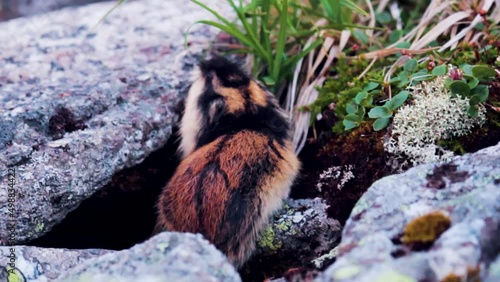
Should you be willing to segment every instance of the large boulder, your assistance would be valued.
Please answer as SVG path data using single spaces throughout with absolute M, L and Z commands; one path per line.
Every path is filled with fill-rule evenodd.
M 58 278 L 61 274 L 91 258 L 98 257 L 112 251 L 95 249 L 76 250 L 62 249 L 42 248 L 23 246 L 13 246 L 5 247 L 0 247 L 0 281 L 17 281 L 21 282 L 28 281 L 47 282 Z M 19 280 L 14 280 L 15 276 Z
M 16 259 L 15 269 L 8 269 L 15 274 L 10 274 L 9 278 L 17 277 L 21 281 L 37 281 L 41 282 L 50 281 L 89 281 L 98 282 L 119 281 L 124 282 L 131 281 L 145 281 L 214 282 L 237 282 L 241 280 L 233 266 L 229 263 L 224 255 L 200 235 L 164 232 L 150 239 L 127 250 L 119 251 L 47 249 L 34 247 L 16 246 L 19 255 Z M 7 247 L 0 247 L 0 265 L 6 264 L 10 253 Z M 0 274 L 0 278 L 7 275 L 9 271 L 3 270 Z
M 143 243 L 135 246 L 128 250 L 111 253 L 87 261 L 63 274 L 57 281 L 61 282 L 82 281 L 104 282 L 111 281 L 148 281 L 211 282 L 235 282 L 242 281 L 234 268 L 227 260 L 225 256 L 199 234 L 177 233 L 164 232 Z
M 0 221 L 10 224 L 0 224 L 0 245 L 23 243 L 43 235 L 83 201 L 108 182 L 116 172 L 139 163 L 152 152 L 163 146 L 171 135 L 173 123 L 178 120 L 177 105 L 182 99 L 189 85 L 190 72 L 218 30 L 200 24 L 194 25 L 188 33 L 189 48 L 185 49 L 185 31 L 198 19 L 212 19 L 211 15 L 190 1 L 145 0 L 125 3 L 108 16 L 100 25 L 96 26 L 103 15 L 113 7 L 114 2 L 94 4 L 76 8 L 68 8 L 38 17 L 21 18 L 0 24 L 0 170 L 0 187 L 10 186 L 11 190 L 0 189 L 0 199 L 8 199 L 11 203 L 0 201 Z M 230 16 L 229 7 L 221 1 L 212 0 L 204 2 Z
M 482 279 L 493 282 L 499 276 L 498 265 L 500 246 L 500 144 L 481 150 L 473 154 L 457 157 L 448 163 L 430 164 L 415 167 L 402 174 L 386 177 L 374 183 L 358 202 L 344 228 L 338 257 L 335 263 L 317 277 L 316 281 L 354 281 L 358 282 L 371 281 L 463 281 L 478 281 Z

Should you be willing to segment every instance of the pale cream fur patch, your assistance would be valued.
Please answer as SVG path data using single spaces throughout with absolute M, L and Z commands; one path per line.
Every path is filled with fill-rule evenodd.
M 194 80 L 192 85 L 189 90 L 186 100 L 184 113 L 181 120 L 180 132 L 181 134 L 181 142 L 179 148 L 182 154 L 183 159 L 192 152 L 194 151 L 196 144 L 197 136 L 200 131 L 200 127 L 202 120 L 201 114 L 198 108 L 198 99 L 204 91 L 205 86 L 205 82 L 200 70 L 196 69 L 193 76 Z

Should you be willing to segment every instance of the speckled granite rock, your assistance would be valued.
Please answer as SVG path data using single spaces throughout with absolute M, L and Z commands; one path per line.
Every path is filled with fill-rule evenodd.
M 2 266 L 0 273 L 0 281 L 15 281 L 7 279 L 9 272 L 4 269 L 5 266 L 9 267 L 10 257 L 14 256 L 14 268 L 12 271 L 16 274 L 10 274 L 11 278 L 15 275 L 21 279 L 17 281 L 34 281 L 41 282 L 52 281 L 60 276 L 63 272 L 76 266 L 91 258 L 97 257 L 112 251 L 94 249 L 80 250 L 56 249 L 42 248 L 22 246 L 14 246 L 10 247 L 0 247 L 0 266 Z M 14 249 L 12 253 L 10 251 L 11 247 Z
M 81 5 L 90 3 L 95 2 L 102 2 L 105 0 L 0 0 L 0 6 L 2 6 L 0 10 L 0 21 L 5 19 L 9 19 L 21 16 L 40 15 L 51 11 L 58 10 L 64 7 Z
M 146 281 L 151 282 L 155 281 L 202 282 L 224 282 L 241 281 L 239 275 L 223 254 L 199 235 L 164 232 L 141 244 L 135 246 L 128 250 L 110 253 L 87 261 L 63 274 L 57 281 L 62 282 L 84 281 L 103 282 L 116 281 L 125 282 Z
M 340 224 L 336 219 L 328 218 L 327 213 L 328 207 L 322 199 L 316 198 L 317 199 L 297 200 L 287 200 L 283 208 L 274 217 L 274 221 L 264 232 L 257 244 L 257 250 L 253 258 L 259 260 L 265 256 L 272 257 L 273 260 L 278 261 L 282 264 L 287 264 L 308 263 L 320 256 L 328 252 L 335 247 L 339 240 L 342 229 Z
M 446 277 L 468 277 L 472 279 L 478 276 L 485 277 L 490 263 L 500 254 L 500 143 L 495 146 L 484 149 L 476 153 L 456 158 L 448 164 L 424 165 L 413 168 L 403 174 L 390 176 L 375 182 L 356 205 L 343 231 L 338 260 L 315 280 L 317 281 L 354 281 L 358 282 L 371 281 L 440 281 Z M 416 251 L 416 245 L 408 246 L 400 241 L 401 236 L 410 220 L 434 211 L 440 211 L 451 217 L 451 226 L 426 248 Z
M 171 133 L 173 123 L 178 117 L 175 109 L 189 85 L 189 72 L 198 61 L 201 52 L 215 36 L 217 30 L 199 24 L 192 27 L 188 38 L 191 44 L 188 50 L 184 49 L 184 31 L 197 19 L 211 19 L 211 15 L 189 1 L 146 0 L 126 3 L 113 12 L 95 31 L 90 30 L 115 3 L 111 2 L 64 9 L 44 15 L 42 22 L 30 17 L 0 23 L 0 167 L 0 187 L 7 187 L 9 167 L 15 170 L 16 180 L 14 187 L 15 215 L 9 219 L 16 227 L 15 233 L 10 233 L 11 243 L 19 244 L 40 236 L 49 230 L 82 201 L 108 182 L 115 172 L 141 162 L 148 154 L 164 145 Z M 8 216 L 7 189 L 0 189 L 0 222 L 5 222 Z M 223 9 L 230 9 L 221 1 L 212 0 L 207 3 L 229 16 Z M 6 224 L 0 224 L 0 245 L 6 245 L 7 239 Z

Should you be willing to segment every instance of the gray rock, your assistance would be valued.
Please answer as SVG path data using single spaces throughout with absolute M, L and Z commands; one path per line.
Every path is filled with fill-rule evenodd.
M 257 250 L 252 260 L 260 261 L 265 257 L 272 258 L 273 261 L 279 261 L 281 265 L 300 265 L 304 263 L 309 263 L 313 260 L 331 251 L 338 243 L 342 229 L 340 224 L 336 219 L 328 218 L 327 213 L 328 207 L 322 199 L 316 198 L 317 199 L 297 200 L 287 200 L 283 207 L 275 216 L 271 224 L 263 233 L 257 244 Z
M 486 282 L 495 282 L 500 281 L 500 255 L 499 255 L 494 262 L 490 264 L 487 276 L 484 280 Z
M 117 9 L 100 25 L 92 29 L 115 2 L 101 3 L 47 13 L 42 17 L 27 17 L 0 23 L 0 155 L 0 187 L 10 185 L 9 174 L 15 172 L 15 182 L 12 187 L 14 213 L 9 213 L 8 189 L 0 189 L 0 222 L 8 222 L 16 227 L 7 230 L 7 224 L 0 224 L 0 244 L 21 244 L 45 234 L 81 202 L 107 183 L 116 172 L 139 163 L 152 152 L 164 145 L 172 132 L 172 124 L 179 119 L 175 108 L 182 99 L 189 85 L 189 73 L 218 30 L 200 24 L 194 25 L 189 32 L 190 48 L 184 49 L 184 33 L 191 24 L 200 19 L 212 19 L 211 15 L 190 1 L 185 2 L 158 0 L 147 0 L 126 3 Z M 213 0 L 205 2 L 228 16 L 232 15 L 222 1 Z
M 111 252 L 112 251 L 94 249 L 80 250 L 54 249 L 23 246 L 13 246 L 11 247 L 0 247 L 0 281 L 15 281 L 11 278 L 16 276 L 20 279 L 18 281 L 34 281 L 41 282 L 52 281 L 60 276 L 64 272 L 82 263 L 86 260 Z M 14 273 L 9 274 L 10 270 Z
M 492 261 L 498 256 L 500 249 L 500 144 L 468 155 L 455 158 L 448 164 L 431 164 L 415 167 L 402 174 L 386 177 L 374 183 L 358 202 L 344 228 L 337 261 L 318 277 L 315 281 L 440 281 L 449 275 L 472 279 L 478 276 L 484 278 Z M 418 251 L 399 242 L 406 225 L 413 219 L 433 211 L 440 211 L 450 217 L 452 225 L 427 248 Z M 489 271 L 490 277 L 498 277 L 498 258 Z
M 83 261 L 109 253 L 114 259 L 107 258 L 102 260 L 95 260 L 91 262 L 93 272 L 95 267 L 100 266 L 112 272 L 121 273 L 125 266 L 124 262 L 132 268 L 143 268 L 143 263 L 150 264 L 139 259 L 142 256 L 151 257 L 151 246 L 159 246 L 175 242 L 180 249 L 185 248 L 185 252 L 194 252 L 188 256 L 194 256 L 200 253 L 199 247 L 192 247 L 194 242 L 208 248 L 211 254 L 214 248 L 211 244 L 209 247 L 200 235 L 185 235 L 178 233 L 164 233 L 168 235 L 157 235 L 145 243 L 138 245 L 127 251 L 119 252 L 107 250 L 75 250 L 43 248 L 24 246 L 0 247 L 0 266 L 9 266 L 11 254 L 10 249 L 14 247 L 14 265 L 18 276 L 30 281 L 52 281 L 63 275 L 70 281 L 80 276 L 80 272 L 88 272 L 89 266 L 84 266 L 85 270 L 78 271 L 71 268 L 81 265 Z M 327 217 L 326 210 L 328 206 L 320 198 L 309 200 L 287 200 L 283 208 L 275 216 L 273 222 L 265 232 L 258 244 L 254 260 L 258 261 L 265 257 L 281 263 L 293 265 L 307 262 L 331 250 L 338 242 L 340 235 L 341 227 L 338 221 Z M 196 265 L 194 272 L 184 273 L 190 279 L 191 275 L 202 275 L 196 272 L 199 267 L 205 267 L 205 261 L 212 261 L 214 258 L 204 258 L 200 259 L 193 257 L 191 266 Z M 0 280 L 4 276 L 9 272 L 0 270 Z M 217 260 L 222 260 L 217 250 Z M 93 276 L 89 278 L 82 274 L 84 278 L 97 279 Z M 158 264 L 169 263 L 158 260 Z M 164 275 L 177 275 L 174 270 L 174 274 L 166 273 Z M 168 258 L 173 261 L 179 258 Z M 118 257 L 120 261 L 114 262 Z M 172 256 L 169 252 L 166 256 Z M 148 269 L 143 273 L 149 273 Z M 66 275 L 68 270 L 71 274 Z M 107 276 L 101 279 L 110 278 Z
M 231 264 L 227 261 L 226 257 L 200 235 L 164 232 L 143 243 L 135 246 L 128 250 L 110 253 L 87 261 L 63 274 L 57 281 L 61 282 L 70 281 L 82 281 L 105 282 L 118 281 L 122 282 L 133 281 L 159 281 L 200 282 L 224 282 L 241 281 L 239 275 Z
M 80 5 L 86 4 L 94 2 L 105 1 L 103 0 L 0 0 L 0 21 L 5 19 L 9 19 L 21 16 L 40 15 L 52 11 L 60 9 L 64 7 Z

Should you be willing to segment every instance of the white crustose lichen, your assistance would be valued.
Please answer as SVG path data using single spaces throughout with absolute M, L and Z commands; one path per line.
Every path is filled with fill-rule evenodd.
M 445 77 L 438 77 L 431 81 L 421 83 L 408 89 L 413 97 L 412 104 L 406 105 L 400 108 L 394 116 L 393 125 L 391 136 L 388 141 L 384 143 L 384 147 L 387 152 L 397 155 L 404 155 L 415 165 L 437 161 L 444 161 L 453 156 L 453 152 L 443 149 L 435 143 L 439 140 L 447 139 L 468 134 L 475 125 L 482 125 L 485 120 L 485 109 L 483 105 L 479 105 L 479 115 L 475 118 L 468 116 L 467 111 L 469 104 L 469 99 L 461 97 L 451 97 L 449 92 L 445 86 Z

